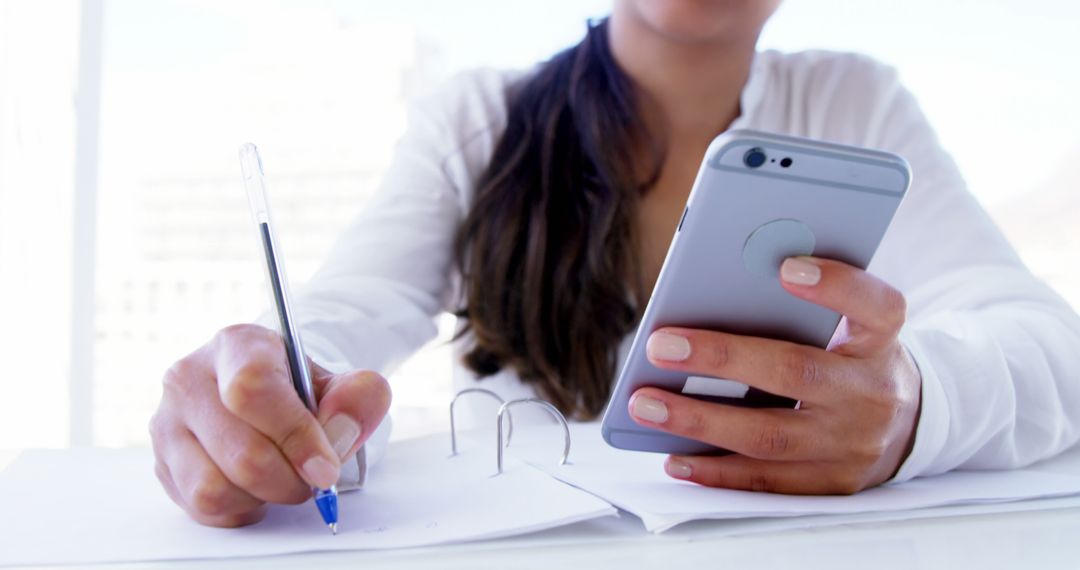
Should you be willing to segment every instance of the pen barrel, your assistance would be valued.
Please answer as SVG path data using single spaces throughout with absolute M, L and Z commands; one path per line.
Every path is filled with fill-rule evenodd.
M 317 413 L 317 402 L 310 373 L 298 330 L 294 325 L 288 291 L 287 274 L 279 256 L 276 237 L 272 228 L 269 201 L 261 159 L 255 144 L 247 143 L 239 149 L 242 175 L 253 219 L 258 230 L 272 304 L 278 316 L 279 332 L 282 338 L 289 367 L 290 377 L 295 390 L 302 402 L 313 414 Z
M 291 307 L 287 293 L 287 283 L 284 269 L 280 264 L 273 232 L 269 223 L 263 221 L 259 226 L 261 239 L 263 247 L 272 299 L 279 320 L 279 332 L 283 342 L 291 380 L 296 393 L 304 404 L 313 414 L 317 414 L 317 403 L 314 392 L 313 385 L 299 333 L 293 322 Z
M 269 208 L 269 202 L 267 196 L 261 158 L 255 145 L 251 143 L 245 143 L 239 151 L 243 179 L 252 215 L 256 224 L 270 223 Z

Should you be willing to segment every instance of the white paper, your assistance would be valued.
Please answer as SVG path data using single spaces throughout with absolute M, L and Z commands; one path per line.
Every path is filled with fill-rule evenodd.
M 481 445 L 463 440 L 461 454 L 450 459 L 447 434 L 390 444 L 384 460 L 371 471 L 365 490 L 340 496 L 340 534 L 331 536 L 311 502 L 295 506 L 273 506 L 263 522 L 240 529 L 217 529 L 200 526 L 170 502 L 154 477 L 149 449 L 108 450 L 27 451 L 0 475 L 0 565 L 82 563 L 252 556 L 310 551 L 396 548 L 492 538 L 535 531 L 616 513 L 615 508 L 589 494 L 572 488 L 523 463 L 508 457 L 503 475 L 492 477 L 496 470 L 494 444 Z
M 376 549 L 441 544 L 519 535 L 614 514 L 610 505 L 508 457 L 506 474 L 495 478 L 494 450 L 462 438 L 462 455 L 449 460 L 446 434 L 391 444 L 387 457 L 372 471 L 367 490 L 342 497 L 342 533 L 336 537 L 328 535 L 312 504 L 273 508 L 265 521 L 242 529 L 213 529 L 197 525 L 169 501 L 153 476 L 149 450 L 76 450 L 27 452 L 0 474 L 0 565 L 81 563 L 251 556 L 326 550 Z M 1080 503 L 1080 448 L 1030 469 L 1004 472 L 959 472 L 868 491 L 851 497 L 799 497 L 709 489 L 667 478 L 662 469 L 663 455 L 614 450 L 601 440 L 596 424 L 572 425 L 574 438 L 568 466 L 557 466 L 563 436 L 554 426 L 517 428 L 510 451 L 578 487 L 618 505 L 641 518 L 646 528 L 657 533 L 691 520 L 704 521 L 680 527 L 676 535 L 732 535 L 863 522 L 1056 508 Z M 597 522 L 565 527 L 575 540 L 606 541 L 636 536 L 634 525 Z M 1005 501 L 1064 496 L 1074 497 L 1009 504 Z
M 653 532 L 660 532 L 687 521 L 706 519 L 731 519 L 907 511 L 948 505 L 993 503 L 1080 494 L 1080 449 L 1034 468 L 1008 471 L 957 471 L 934 477 L 917 479 L 898 485 L 877 487 L 851 496 L 793 496 L 709 488 L 668 477 L 663 470 L 664 455 L 615 449 L 603 441 L 596 423 L 571 425 L 573 442 L 570 465 L 563 466 L 537 459 L 534 449 L 542 444 L 527 434 L 514 434 L 521 439 L 510 449 L 561 480 L 592 493 L 641 518 L 646 528 Z

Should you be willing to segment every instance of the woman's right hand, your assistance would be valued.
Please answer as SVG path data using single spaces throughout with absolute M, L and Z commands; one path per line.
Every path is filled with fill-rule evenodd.
M 317 418 L 304 406 L 291 384 L 282 341 L 278 333 L 256 325 L 234 325 L 221 330 L 211 341 L 172 366 L 164 375 L 162 400 L 149 425 L 156 461 L 155 472 L 169 496 L 195 520 L 210 526 L 231 527 L 253 524 L 264 516 L 267 503 L 302 503 L 311 497 L 311 486 L 325 488 L 337 482 L 342 462 L 354 454 L 384 418 L 391 400 L 388 383 L 375 372 L 356 371 L 335 375 L 309 361 L 319 407 Z

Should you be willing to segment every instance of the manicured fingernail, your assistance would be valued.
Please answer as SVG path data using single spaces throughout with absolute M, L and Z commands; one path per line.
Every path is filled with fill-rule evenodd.
M 650 335 L 646 347 L 647 354 L 650 358 L 658 360 L 675 361 L 685 361 L 691 355 L 691 346 L 687 338 L 682 336 L 662 331 L 657 331 Z
M 665 464 L 665 470 L 667 474 L 675 478 L 682 479 L 689 479 L 692 474 L 692 469 L 689 464 L 681 460 L 669 458 Z
M 336 484 L 339 476 L 339 470 L 328 460 L 320 456 L 313 456 L 302 465 L 302 470 L 305 478 L 309 484 L 324 489 Z
M 807 286 L 811 286 L 815 285 L 820 281 L 821 275 L 821 271 L 820 267 L 804 259 L 792 257 L 785 260 L 782 264 L 780 270 L 780 277 L 785 281 L 792 284 Z
M 631 406 L 631 413 L 636 417 L 643 420 L 654 423 L 662 423 L 666 421 L 668 417 L 668 412 L 664 403 L 654 399 L 642 396 L 638 396 L 633 399 Z
M 337 414 L 327 421 L 324 426 L 324 430 L 333 448 L 339 459 L 344 460 L 356 442 L 361 432 L 361 426 L 350 417 L 344 414 Z

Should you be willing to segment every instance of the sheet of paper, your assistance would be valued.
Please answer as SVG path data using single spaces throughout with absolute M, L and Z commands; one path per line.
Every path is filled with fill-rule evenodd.
M 153 474 L 150 450 L 99 450 L 29 451 L 0 474 L 0 565 L 52 564 L 237 557 L 324 550 L 378 549 L 438 544 L 514 535 L 615 514 L 610 505 L 511 458 L 503 475 L 495 477 L 495 453 L 493 447 L 463 441 L 460 455 L 450 459 L 448 436 L 440 435 L 391 444 L 383 461 L 370 473 L 366 490 L 341 496 L 341 525 L 339 535 L 331 536 L 311 503 L 294 506 L 274 506 L 262 522 L 242 529 L 213 529 L 195 524 L 165 496 Z
M 646 528 L 653 532 L 660 532 L 687 521 L 706 519 L 732 519 L 882 512 L 896 512 L 960 504 L 994 503 L 1080 494 L 1079 449 L 1031 469 L 985 472 L 952 472 L 937 477 L 916 479 L 899 485 L 877 487 L 852 496 L 794 496 L 715 489 L 669 478 L 663 470 L 664 455 L 614 449 L 603 441 L 596 423 L 572 425 L 572 446 L 569 465 L 563 466 L 537 459 L 536 448 L 547 444 L 527 434 L 521 434 L 510 450 L 561 480 L 592 493 L 641 518 Z

